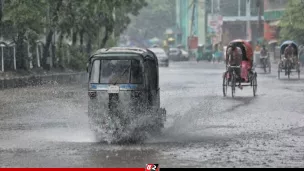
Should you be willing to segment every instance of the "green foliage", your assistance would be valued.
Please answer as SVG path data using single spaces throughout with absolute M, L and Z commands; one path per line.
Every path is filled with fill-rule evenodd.
M 87 1 L 79 0 L 11 0 L 5 1 L 3 14 L 1 24 L 1 35 L 17 44 L 17 56 L 20 61 L 24 61 L 21 65 L 26 65 L 28 59 L 23 56 L 26 49 L 24 45 L 24 40 L 29 41 L 33 47 L 37 40 L 45 39 L 42 65 L 46 65 L 46 57 L 50 56 L 49 48 L 54 44 L 52 38 L 56 36 L 57 49 L 52 49 L 53 54 L 58 57 L 62 67 L 70 65 L 71 68 L 78 69 L 85 67 L 87 55 L 94 50 L 115 44 L 116 40 L 129 24 L 131 15 L 137 15 L 140 9 L 148 4 L 143 0 L 91 0 Z M 69 51 L 71 56 L 71 62 L 67 65 L 64 51 Z M 72 50 L 65 46 L 66 42 L 72 42 Z M 116 37 L 111 40 L 114 35 Z M 57 59 L 52 60 L 57 62 Z M 34 47 L 33 52 L 36 51 Z
M 291 0 L 293 1 L 288 1 L 288 6 L 281 21 L 280 25 L 281 29 L 280 36 L 282 41 L 285 40 L 292 40 L 296 41 L 301 44 L 303 44 L 304 42 L 304 17 L 303 19 L 304 13 L 304 3 L 300 0 Z
M 80 71 L 84 70 L 86 68 L 87 60 L 88 56 L 87 58 L 86 54 L 80 51 L 79 48 L 71 47 L 70 46 L 69 51 L 71 53 L 69 53 L 72 60 L 70 61 L 70 65 L 71 69 L 75 70 Z
M 165 32 L 167 28 L 170 28 L 175 27 L 175 6 L 176 0 L 147 0 L 148 6 L 140 11 L 139 15 L 135 17 L 132 17 L 132 23 L 129 28 L 127 32 L 128 35 L 137 37 L 137 36 L 150 39 L 156 37 L 163 37 Z
M 8 34 L 15 38 L 18 34 L 23 33 L 27 36 L 28 35 L 32 36 L 35 35 L 41 34 L 43 32 L 44 20 L 45 15 L 44 14 L 43 8 L 46 4 L 42 1 L 38 0 L 34 0 L 30 1 L 26 0 L 11 0 L 6 3 L 4 7 L 4 16 L 3 21 L 4 27 L 7 24 L 10 30 L 6 30 Z

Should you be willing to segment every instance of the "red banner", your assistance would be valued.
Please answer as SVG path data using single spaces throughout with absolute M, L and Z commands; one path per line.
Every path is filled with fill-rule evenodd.
M 276 33 L 277 35 L 276 28 L 271 26 L 266 22 L 264 24 L 264 39 L 268 41 L 272 40 L 277 39 Z
M 21 170 L 26 170 L 30 171 L 35 170 L 39 171 L 42 170 L 49 170 L 47 171 L 56 170 L 68 170 L 72 171 L 83 170 L 100 171 L 145 171 L 145 168 L 51 168 L 53 169 L 49 168 L 18 168 L 18 169 L 16 168 L 12 169 L 14 168 L 9 168 L 3 169 L 5 168 L 1 169 L 3 168 L 0 169 L 1 171 L 4 170 L 2 171 L 8 170 L 6 171 Z
M 194 37 L 188 37 L 188 44 L 190 49 L 197 49 L 198 47 L 198 37 L 192 36 Z

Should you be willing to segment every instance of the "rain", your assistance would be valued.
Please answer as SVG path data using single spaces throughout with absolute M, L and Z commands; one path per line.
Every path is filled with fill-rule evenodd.
M 30 1 L 21 2 L 0 0 L 1 9 L 0 20 L 0 168 L 63 168 L 143 168 L 149 163 L 159 164 L 160 168 L 299 168 L 304 167 L 304 120 L 302 100 L 304 89 L 304 84 L 302 71 L 304 53 L 304 24 L 299 17 L 304 7 L 301 1 L 263 0 L 238 1 L 216 0 L 139 0 L 126 3 L 122 1 L 105 1 L 106 5 L 98 1 L 63 0 L 43 1 L 34 3 Z M 239 67 L 230 61 L 239 59 Z

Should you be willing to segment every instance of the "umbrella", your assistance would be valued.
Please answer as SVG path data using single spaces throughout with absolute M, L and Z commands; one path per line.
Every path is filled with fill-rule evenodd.
M 271 41 L 270 40 L 268 44 L 270 44 L 268 45 L 278 43 L 278 41 L 276 40 L 272 40 Z
M 156 38 L 158 37 L 153 37 L 155 38 L 149 40 L 150 43 L 154 44 L 155 43 L 159 43 L 160 39 Z
M 176 40 L 173 38 L 170 38 L 167 40 L 171 42 L 174 41 Z

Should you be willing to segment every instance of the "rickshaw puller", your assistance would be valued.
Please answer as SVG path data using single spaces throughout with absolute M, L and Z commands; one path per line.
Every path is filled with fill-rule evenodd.
M 261 58 L 259 59 L 261 59 L 261 63 L 264 64 L 265 61 L 267 56 L 268 52 L 265 45 L 263 45 L 262 50 L 261 49 L 260 54 Z
M 231 66 L 241 66 L 242 57 L 243 53 L 242 55 L 242 50 L 238 47 L 236 45 L 232 45 L 229 49 L 227 54 L 226 63 L 227 63 Z M 236 73 L 239 79 L 239 88 L 242 89 L 243 89 L 242 84 L 241 86 L 242 79 L 241 74 L 241 70 L 235 70 Z
M 295 51 L 292 45 L 293 44 L 289 44 L 285 49 L 284 51 L 284 55 L 286 59 L 293 59 L 294 57 L 294 51 Z

